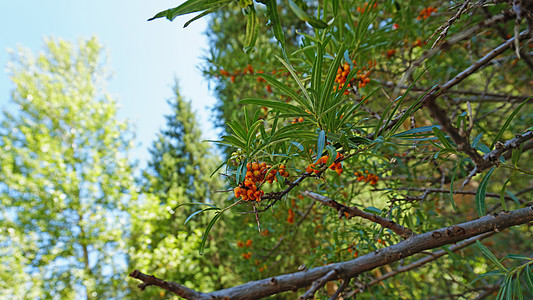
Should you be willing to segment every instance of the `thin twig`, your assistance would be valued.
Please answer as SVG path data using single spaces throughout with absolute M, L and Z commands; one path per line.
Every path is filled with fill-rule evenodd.
M 342 204 L 334 200 L 318 194 L 308 191 L 302 191 L 301 194 L 321 203 L 324 205 L 334 208 L 338 211 L 340 217 L 345 217 L 348 219 L 355 217 L 355 216 L 363 218 L 378 224 L 384 228 L 388 228 L 397 234 L 406 239 L 411 237 L 415 235 L 411 229 L 404 227 L 393 221 L 371 213 L 365 212 L 361 210 L 356 207 L 349 207 Z

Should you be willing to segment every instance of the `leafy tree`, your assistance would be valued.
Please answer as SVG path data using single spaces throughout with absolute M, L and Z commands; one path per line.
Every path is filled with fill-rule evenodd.
M 16 107 L 15 111 L 4 110 L 0 130 L 0 195 L 0 225 L 4 231 L 0 238 L 0 297 L 13 299 L 78 298 L 97 299 L 123 296 L 125 285 L 122 276 L 126 261 L 124 241 L 128 219 L 127 202 L 136 198 L 131 164 L 128 159 L 132 136 L 127 123 L 116 120 L 117 106 L 104 87 L 107 76 L 101 46 L 95 38 L 79 40 L 77 45 L 62 40 L 46 39 L 44 53 L 35 56 L 20 48 L 10 63 L 9 68 L 14 86 L 12 100 Z

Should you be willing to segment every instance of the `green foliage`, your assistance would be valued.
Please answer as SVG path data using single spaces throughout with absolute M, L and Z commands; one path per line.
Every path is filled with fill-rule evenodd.
M 533 259 L 529 257 L 517 254 L 507 254 L 502 260 L 498 260 L 494 254 L 486 247 L 478 241 L 476 243 L 478 247 L 488 259 L 489 259 L 496 269 L 485 273 L 478 276 L 475 280 L 476 281 L 487 276 L 501 277 L 500 284 L 500 288 L 496 296 L 496 299 L 526 299 L 529 297 L 533 296 L 533 273 L 530 266 L 533 265 Z M 506 259 L 522 262 L 520 265 L 507 268 L 501 262 Z M 521 287 L 524 285 L 525 289 Z
M 119 297 L 124 294 L 124 282 L 120 274 L 125 271 L 124 239 L 127 232 L 125 222 L 128 218 L 127 202 L 136 198 L 131 163 L 127 160 L 132 136 L 127 123 L 116 120 L 117 104 L 103 88 L 106 75 L 100 45 L 95 38 L 82 40 L 76 45 L 60 40 L 47 39 L 44 53 L 36 56 L 21 48 L 10 63 L 11 79 L 15 85 L 11 98 L 17 109 L 13 111 L 4 110 L 0 131 L 0 192 L 2 200 L 0 204 L 0 225 L 8 234 L 1 237 L 0 274 L 0 298 L 75 298 L 87 295 L 88 299 Z

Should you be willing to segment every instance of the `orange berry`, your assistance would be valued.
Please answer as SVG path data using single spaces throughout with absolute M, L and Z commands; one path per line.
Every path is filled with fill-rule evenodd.
M 250 247 L 252 244 L 252 240 L 248 239 L 246 242 L 245 246 L 248 247 Z
M 342 167 L 338 168 L 336 168 L 335 171 L 339 176 L 343 171 Z
M 241 248 L 244 247 L 244 243 L 243 242 L 239 240 L 238 242 L 237 240 L 237 246 Z
M 259 164 L 257 162 L 253 162 L 252 165 L 252 170 L 254 170 L 254 171 L 259 169 Z

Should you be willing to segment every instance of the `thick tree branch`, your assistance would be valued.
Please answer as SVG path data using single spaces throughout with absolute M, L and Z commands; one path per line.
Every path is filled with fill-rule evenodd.
M 380 266 L 385 265 L 426 250 L 457 242 L 492 231 L 498 232 L 509 227 L 533 221 L 533 206 L 509 212 L 502 212 L 485 216 L 475 220 L 417 235 L 391 246 L 373 252 L 349 261 L 332 264 L 303 271 L 249 282 L 241 285 L 205 294 L 193 291 L 182 286 L 147 276 L 137 271 L 132 273 L 134 278 L 138 278 L 149 285 L 156 285 L 171 291 L 175 289 L 183 297 L 187 299 L 258 299 L 286 291 L 293 291 L 308 286 L 313 282 L 327 275 L 331 270 L 336 270 L 337 275 L 332 280 L 340 278 L 351 278 Z
M 398 274 L 409 271 L 424 265 L 441 257 L 447 254 L 448 252 L 444 250 L 440 250 L 432 253 L 428 256 L 423 258 L 404 266 L 400 267 L 381 276 L 375 278 L 371 281 L 364 286 L 369 287 L 374 285 Z M 478 240 L 481 240 L 496 233 L 494 232 L 488 232 L 468 239 L 449 247 L 450 252 L 455 252 L 468 246 L 474 243 Z M 352 292 L 355 293 L 361 291 L 361 289 L 358 289 Z
M 167 281 L 148 275 L 144 274 L 137 270 L 135 270 L 129 274 L 130 277 L 141 280 L 143 283 L 138 285 L 139 289 L 142 291 L 148 286 L 152 285 L 157 286 L 173 293 L 177 295 L 186 299 L 209 299 L 207 294 L 202 293 L 191 289 L 179 284 L 173 282 Z
M 354 206 L 352 207 L 346 206 L 334 200 L 318 194 L 308 191 L 302 191 L 301 194 L 321 203 L 324 205 L 334 208 L 338 211 L 340 217 L 345 217 L 349 219 L 357 216 L 371 221 L 391 230 L 397 234 L 404 238 L 408 238 L 414 235 L 413 231 L 408 228 L 404 227 L 393 221 L 379 216 L 371 213 L 365 212 L 361 210 Z

